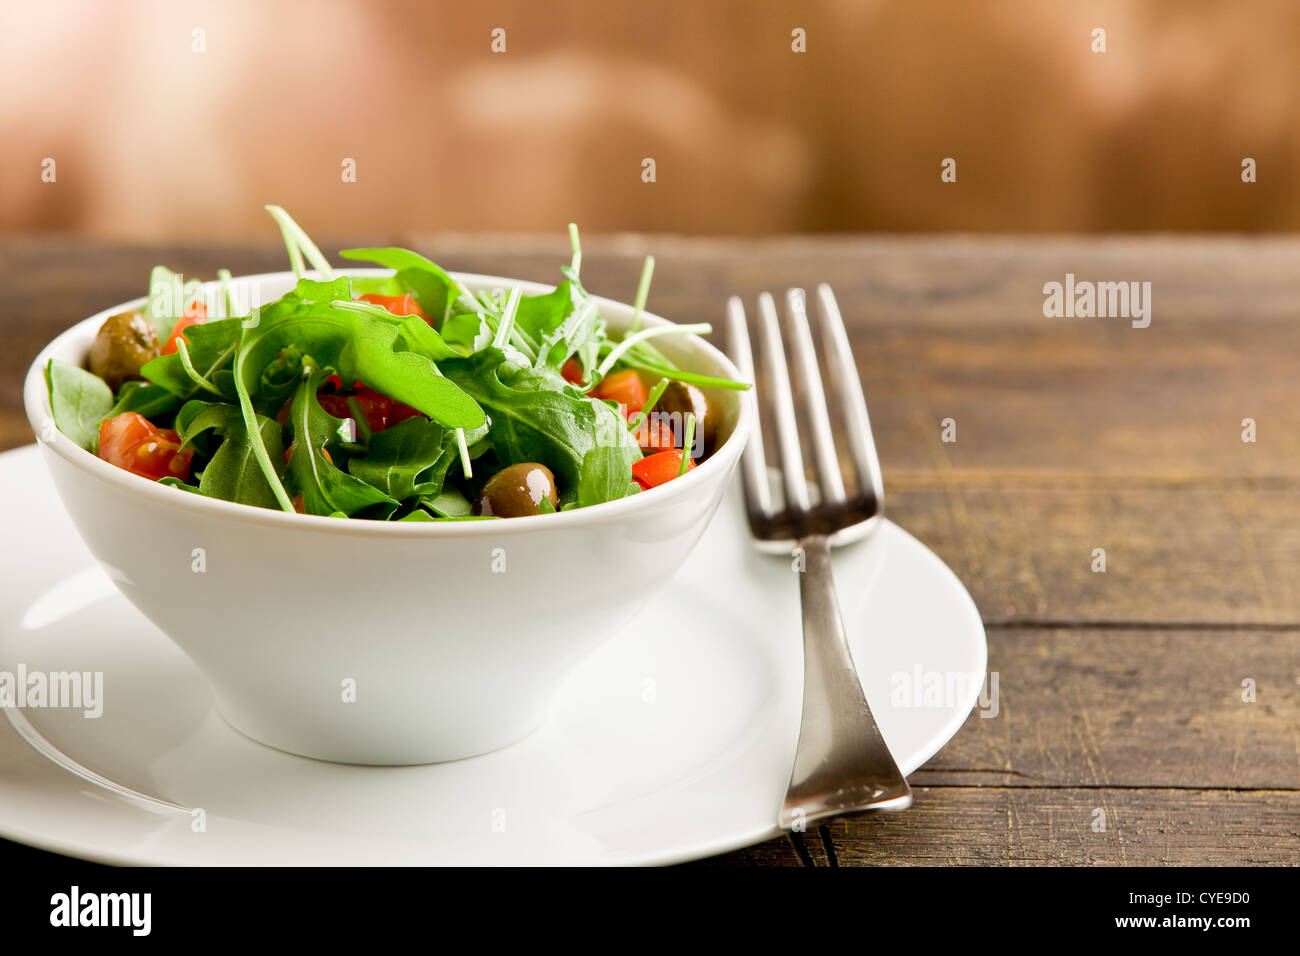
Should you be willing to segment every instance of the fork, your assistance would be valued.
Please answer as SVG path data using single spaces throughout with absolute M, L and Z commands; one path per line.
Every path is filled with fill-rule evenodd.
M 763 361 L 780 463 L 780 503 L 774 503 L 760 423 L 756 426 L 742 460 L 744 496 L 752 535 L 761 552 L 790 554 L 799 560 L 805 667 L 801 725 L 791 778 L 779 815 L 780 827 L 799 833 L 808 824 L 872 810 L 903 810 L 912 804 L 911 789 L 889 751 L 867 704 L 845 634 L 832 577 L 831 547 L 864 538 L 878 525 L 883 513 L 883 483 L 862 389 L 838 306 L 828 284 L 817 288 L 823 348 L 830 371 L 830 390 L 838 396 L 856 479 L 853 496 L 846 493 L 802 289 L 788 289 L 786 315 L 793 361 L 811 441 L 816 482 L 809 489 L 791 384 L 775 302 L 766 291 L 758 299 Z M 730 344 L 737 365 L 748 380 L 757 382 L 743 302 L 733 295 L 727 306 Z

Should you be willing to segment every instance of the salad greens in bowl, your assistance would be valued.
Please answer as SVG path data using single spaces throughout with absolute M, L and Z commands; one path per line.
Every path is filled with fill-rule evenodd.
M 338 275 L 299 226 L 279 207 L 268 207 L 282 229 L 297 284 L 270 303 L 242 302 L 227 274 L 217 283 L 186 282 L 162 266 L 154 269 L 144 306 L 112 315 L 99 327 L 84 367 L 50 358 L 45 371 L 54 424 L 81 447 L 138 476 L 211 498 L 314 515 L 393 521 L 438 521 L 533 515 L 605 503 L 657 487 L 687 472 L 712 451 L 719 421 L 704 389 L 744 389 L 740 382 L 678 368 L 653 342 L 664 336 L 708 332 L 708 326 L 640 325 L 653 260 L 647 260 L 631 329 L 616 337 L 580 280 L 581 249 L 572 226 L 573 258 L 555 289 L 529 295 L 518 285 L 475 291 L 428 259 L 400 247 L 344 250 L 342 257 L 390 268 L 389 275 Z M 305 276 L 304 256 L 316 269 L 313 279 Z
M 292 271 L 198 283 L 155 269 L 147 297 L 106 309 L 57 336 L 32 363 L 24 387 L 24 403 L 55 488 L 89 550 L 121 593 L 192 660 L 207 680 L 217 712 L 252 739 L 304 756 L 362 764 L 412 764 L 458 759 L 509 745 L 542 723 L 568 674 L 640 612 L 690 614 L 693 582 L 674 578 L 723 499 L 754 422 L 753 399 L 730 360 L 694 332 L 643 311 L 649 268 L 632 305 L 594 296 L 582 288 L 578 245 L 557 286 L 450 272 L 407 250 L 353 250 L 343 256 L 374 265 L 335 271 L 286 214 L 273 210 L 288 243 Z

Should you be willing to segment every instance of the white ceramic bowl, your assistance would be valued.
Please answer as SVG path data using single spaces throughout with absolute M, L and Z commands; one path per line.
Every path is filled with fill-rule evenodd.
M 144 304 L 139 300 L 114 306 L 75 325 L 48 345 L 32 365 L 25 383 L 25 407 L 58 492 L 85 542 L 125 597 L 193 659 L 211 685 L 221 715 L 244 734 L 273 747 L 325 760 L 367 764 L 431 763 L 480 754 L 514 742 L 540 725 L 558 688 L 579 661 L 622 628 L 684 562 L 719 505 L 753 424 L 753 400 L 748 392 L 712 393 L 721 411 L 720 448 L 689 474 L 646 493 L 584 509 L 494 522 L 396 523 L 297 515 L 210 499 L 152 483 L 102 461 L 53 428 L 43 370 L 50 357 L 81 365 L 104 318 Z M 722 353 L 697 337 L 669 336 L 656 341 L 682 367 L 730 378 L 740 374 Z M 290 273 L 237 278 L 257 302 L 267 303 L 293 287 Z M 518 283 L 530 294 L 549 290 L 539 284 L 461 274 L 471 291 Z M 631 322 L 631 306 L 598 298 L 601 313 L 615 330 Z M 665 625 L 691 609 L 661 593 Z M 355 269 L 353 275 L 385 275 L 387 270 Z M 665 323 L 647 314 L 645 324 Z

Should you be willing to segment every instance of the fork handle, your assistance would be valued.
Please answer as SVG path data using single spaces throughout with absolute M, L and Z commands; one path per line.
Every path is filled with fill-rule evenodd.
M 846 638 L 833 582 L 829 541 L 826 535 L 816 534 L 799 539 L 805 563 L 800 577 L 805 667 L 802 717 L 793 771 L 779 819 L 782 828 L 797 829 L 820 820 L 868 810 L 900 810 L 912 805 L 911 789 L 883 740 L 863 693 Z

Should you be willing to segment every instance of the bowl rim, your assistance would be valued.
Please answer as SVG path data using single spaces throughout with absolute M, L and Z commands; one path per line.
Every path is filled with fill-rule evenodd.
M 54 425 L 45 378 L 46 364 L 72 339 L 84 334 L 87 328 L 116 313 L 142 307 L 148 300 L 144 296 L 109 307 L 73 324 L 49 341 L 34 359 L 25 378 L 23 392 L 25 411 L 38 443 L 83 472 L 138 498 L 143 503 L 195 511 L 216 518 L 266 526 L 365 536 L 412 538 L 470 538 L 571 529 L 607 520 L 634 518 L 638 512 L 668 504 L 700 491 L 733 467 L 748 442 L 756 412 L 753 390 L 737 391 L 737 413 L 730 435 L 707 460 L 670 483 L 617 500 L 550 514 L 510 518 L 503 521 L 449 521 L 415 522 L 344 519 L 288 512 L 227 501 L 168 487 L 116 467 L 77 445 Z M 543 294 L 555 288 L 545 283 L 481 274 L 449 271 L 450 275 L 472 287 L 518 286 L 527 294 Z M 679 337 L 719 366 L 724 376 L 743 382 L 744 376 L 725 353 L 696 334 Z M 286 270 L 232 277 L 232 284 L 294 279 L 294 273 Z M 391 268 L 335 268 L 335 276 L 390 276 Z M 605 297 L 591 295 L 600 308 L 630 314 L 634 306 Z M 652 312 L 641 312 L 643 325 L 668 326 L 676 324 Z M 320 279 L 316 270 L 306 270 L 304 278 Z M 218 283 L 204 282 L 207 290 Z

